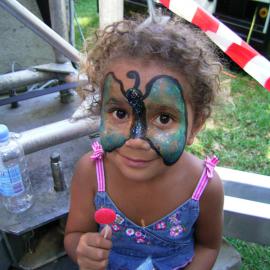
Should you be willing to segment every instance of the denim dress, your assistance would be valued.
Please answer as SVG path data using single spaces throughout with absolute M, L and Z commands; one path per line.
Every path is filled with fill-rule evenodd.
M 192 197 L 179 206 L 173 211 L 159 220 L 147 226 L 139 226 L 126 217 L 124 213 L 119 210 L 106 191 L 101 146 L 95 142 L 92 146 L 94 153 L 91 157 L 96 160 L 98 188 L 94 202 L 97 210 L 104 207 L 113 209 L 116 214 L 116 218 L 113 224 L 109 224 L 112 230 L 112 241 L 113 245 L 109 257 L 108 270 L 133 270 L 137 269 L 154 270 L 179 270 L 183 268 L 192 261 L 194 254 L 194 226 L 199 214 L 199 200 L 207 184 L 209 179 L 213 177 L 213 170 L 218 161 L 217 157 L 211 158 L 206 158 L 204 170 Z M 148 268 L 139 268 L 147 261 Z M 104 225 L 99 225 L 99 232 L 103 229 Z M 151 266 L 149 269 L 149 262 Z

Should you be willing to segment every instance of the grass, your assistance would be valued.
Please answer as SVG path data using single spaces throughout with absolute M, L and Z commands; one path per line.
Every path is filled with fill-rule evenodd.
M 231 81 L 231 92 L 230 96 L 214 108 L 213 116 L 207 121 L 205 129 L 199 134 L 195 144 L 191 147 L 191 151 L 202 157 L 213 151 L 220 157 L 220 166 L 232 168 L 266 175 L 270 175 L 270 93 L 262 87 L 251 78 L 245 74 L 239 73 L 236 78 Z
M 262 87 L 250 77 L 240 72 L 233 74 L 237 77 L 231 80 L 231 93 L 215 106 L 213 115 L 207 122 L 205 127 L 189 150 L 202 158 L 213 151 L 220 159 L 220 166 L 246 171 L 267 175 L 270 175 L 270 93 Z M 238 239 L 227 238 L 227 240 L 239 251 L 242 257 L 243 266 L 241 270 L 270 270 L 270 247 L 245 242 Z M 75 4 L 78 20 L 83 30 L 85 36 L 91 35 L 98 25 L 98 18 L 96 4 L 96 0 L 77 0 Z M 82 49 L 82 41 L 78 32 L 78 28 L 76 25 L 76 45 L 78 49 Z
M 80 27 L 81 27 L 84 37 L 86 38 L 92 34 L 98 26 L 99 18 L 98 20 L 97 5 L 96 0 L 75 0 L 75 9 Z M 80 34 L 79 27 L 76 21 L 75 20 L 74 26 L 75 24 L 75 40 L 76 48 L 80 50 L 82 49 L 83 45 L 83 40 Z
M 266 247 L 252 243 L 248 243 L 240 240 L 231 238 L 227 238 L 227 239 L 238 251 L 241 254 L 242 258 L 242 265 L 241 270 L 269 270 L 270 268 L 270 247 Z

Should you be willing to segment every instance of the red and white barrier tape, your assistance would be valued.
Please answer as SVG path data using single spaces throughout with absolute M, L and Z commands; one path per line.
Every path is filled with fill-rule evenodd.
M 236 34 L 226 26 L 192 0 L 187 1 L 183 0 L 159 0 L 159 2 L 176 14 L 188 21 L 198 26 L 201 30 L 205 32 L 212 41 L 235 62 L 270 92 L 270 62 L 245 42 Z

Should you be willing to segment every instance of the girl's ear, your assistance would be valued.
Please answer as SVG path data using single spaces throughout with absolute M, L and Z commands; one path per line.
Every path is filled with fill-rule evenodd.
M 190 134 L 188 135 L 187 142 L 186 144 L 188 145 L 192 145 L 194 141 L 194 140 L 201 129 L 204 127 L 205 121 L 206 120 L 202 119 L 196 123 L 193 124 Z

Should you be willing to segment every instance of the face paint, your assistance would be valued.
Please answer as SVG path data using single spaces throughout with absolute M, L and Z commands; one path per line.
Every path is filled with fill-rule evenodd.
M 165 164 L 170 165 L 174 164 L 179 159 L 183 152 L 186 144 L 187 122 L 187 116 L 185 103 L 182 92 L 182 88 L 176 79 L 169 76 L 162 75 L 153 78 L 146 86 L 146 92 L 149 92 L 149 95 L 145 101 L 145 105 L 149 112 L 148 114 L 151 115 L 151 108 L 156 108 L 156 113 L 162 117 L 162 115 L 168 116 L 172 118 L 173 124 L 168 128 L 164 129 L 152 124 L 148 125 L 146 137 L 152 143 L 151 147 L 155 149 L 158 154 L 162 157 Z
M 113 126 L 108 119 L 109 113 L 108 108 L 108 104 L 110 101 L 111 97 L 113 97 L 114 91 L 112 90 L 116 89 L 117 93 L 121 93 L 123 90 L 124 92 L 122 82 L 116 79 L 113 74 L 109 73 L 106 77 L 104 81 L 103 91 L 102 106 L 101 114 L 100 133 L 100 141 L 103 148 L 106 152 L 110 152 L 117 148 L 121 147 L 125 142 L 127 139 L 127 134 L 124 132 L 121 133 L 121 130 L 117 129 Z
M 131 71 L 126 74 L 130 78 L 134 78 L 135 80 L 135 84 L 133 88 L 128 89 L 126 93 L 124 92 L 123 91 L 123 95 L 127 98 L 128 102 L 132 108 L 134 115 L 134 122 L 131 129 L 130 136 L 132 138 L 143 138 L 145 137 L 146 125 L 145 106 L 143 100 L 143 96 L 142 92 L 138 89 L 140 83 L 139 74 L 135 71 Z
M 117 79 L 112 72 L 106 75 L 104 82 L 100 132 L 101 138 L 101 143 L 105 151 L 109 152 L 122 146 L 129 138 L 140 138 L 146 140 L 150 145 L 162 158 L 166 165 L 172 165 L 178 160 L 183 152 L 186 142 L 187 122 L 186 107 L 182 92 L 182 88 L 176 79 L 170 76 L 162 75 L 154 77 L 146 86 L 144 96 L 139 88 L 140 80 L 138 72 L 131 71 L 126 74 L 130 78 L 135 79 L 135 83 L 133 87 L 125 91 L 122 82 Z M 124 98 L 131 111 L 129 118 L 125 125 L 118 124 L 114 125 L 110 117 L 110 113 L 107 107 L 110 102 L 115 99 L 118 107 L 122 110 L 127 105 L 122 105 L 124 101 L 117 102 Z M 163 124 L 158 120 L 163 118 L 170 121 L 170 125 Z

